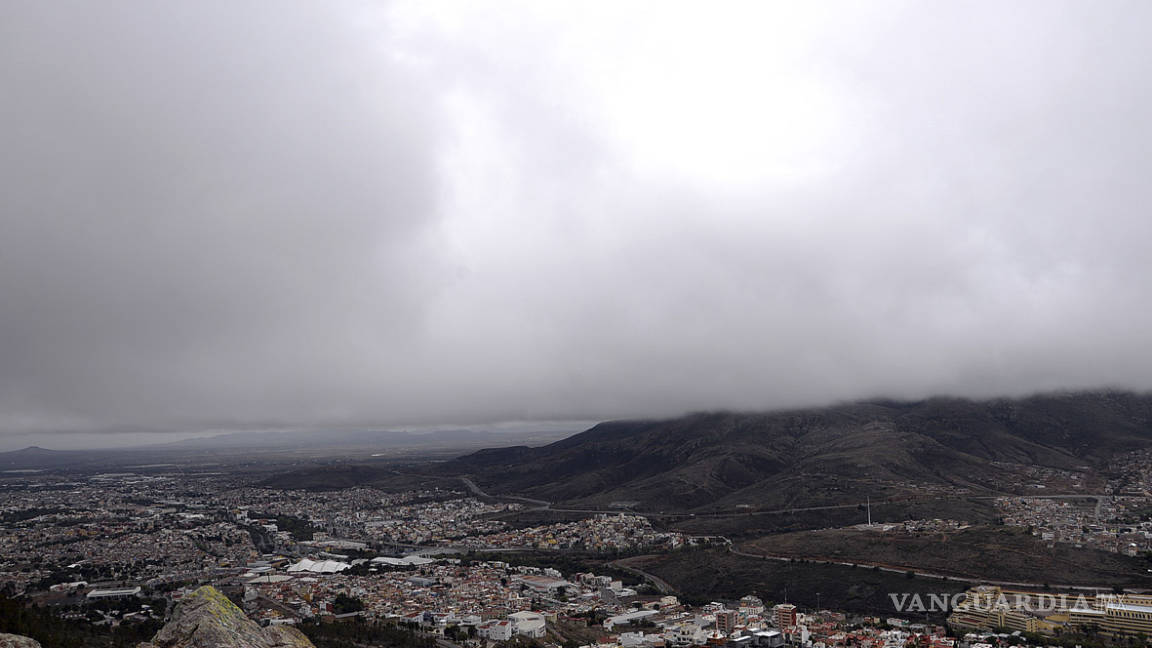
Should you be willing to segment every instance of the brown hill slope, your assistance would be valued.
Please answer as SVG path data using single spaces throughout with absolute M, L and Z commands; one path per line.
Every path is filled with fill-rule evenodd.
M 567 439 L 538 448 L 519 447 L 484 450 L 441 465 L 441 474 L 469 474 L 490 492 L 519 494 L 580 505 L 605 505 L 615 501 L 636 501 L 645 509 L 719 509 L 745 503 L 757 508 L 806 506 L 872 497 L 879 499 L 915 495 L 1010 491 L 1005 475 L 1038 465 L 1091 477 L 1115 454 L 1152 445 L 1152 396 L 1113 391 L 1045 395 L 1015 400 L 975 401 L 943 398 L 914 402 L 881 401 L 767 413 L 703 413 L 670 420 L 607 422 Z

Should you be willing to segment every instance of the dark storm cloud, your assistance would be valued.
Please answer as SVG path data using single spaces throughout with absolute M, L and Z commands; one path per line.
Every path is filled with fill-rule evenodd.
M 300 416 L 289 399 L 330 396 L 357 379 L 366 355 L 379 353 L 378 335 L 400 345 L 420 318 L 422 231 L 434 209 L 433 139 L 427 98 L 411 79 L 375 54 L 383 46 L 356 33 L 372 15 L 336 15 L 314 8 L 299 11 L 280 5 L 105 3 L 27 4 L 6 8 L 2 78 L 4 88 L 3 227 L 0 285 L 5 304 L 0 333 L 0 395 L 9 414 L 96 422 L 147 421 L 222 416 Z
M 1106 385 L 1152 388 L 1149 192 L 1152 72 L 1142 30 L 1150 10 L 1142 3 L 893 3 L 868 6 L 743 5 L 509 4 L 498 14 L 461 4 L 189 3 L 10 3 L 0 10 L 0 146 L 0 426 L 8 433 L 82 429 L 189 430 L 214 426 L 339 424 L 667 414 L 704 407 L 769 407 L 875 395 L 992 394 Z

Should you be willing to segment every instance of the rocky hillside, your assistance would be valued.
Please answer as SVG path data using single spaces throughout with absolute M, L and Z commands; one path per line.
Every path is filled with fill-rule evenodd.
M 487 449 L 442 465 L 443 474 L 467 474 L 490 492 L 519 494 L 559 502 L 592 506 L 634 500 L 640 508 L 705 510 L 746 504 L 757 508 L 812 505 L 958 489 L 981 492 L 1011 492 L 1011 485 L 1037 480 L 1036 467 L 1099 482 L 1102 469 L 1115 454 L 1152 446 L 1152 395 L 1110 391 L 1043 395 L 1028 398 L 979 401 L 940 398 L 914 402 L 877 401 L 767 413 L 703 413 L 670 420 L 608 422 L 548 446 Z
M 140 644 L 140 648 L 314 648 L 313 644 L 297 629 L 285 626 L 275 626 L 263 628 L 251 620 L 223 594 L 211 586 L 204 586 L 182 600 L 177 606 L 170 621 L 162 628 L 150 642 Z

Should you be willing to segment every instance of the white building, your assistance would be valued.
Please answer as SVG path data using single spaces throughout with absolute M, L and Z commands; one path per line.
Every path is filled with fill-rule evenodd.
M 514 633 L 533 638 L 542 638 L 545 634 L 545 619 L 543 615 L 536 612 L 526 611 L 523 611 L 511 614 L 508 618 L 512 623 Z
M 494 620 L 480 624 L 477 628 L 477 632 L 480 637 L 494 641 L 506 641 L 512 638 L 513 632 L 513 625 L 511 621 L 505 620 Z
M 628 632 L 620 633 L 618 637 L 618 642 L 622 648 L 642 648 L 656 644 L 664 644 L 665 640 L 664 636 L 660 634 L 646 634 L 642 632 Z
M 304 557 L 301 561 L 287 568 L 287 571 L 291 573 L 301 572 L 320 573 L 328 574 L 340 572 L 352 568 L 349 563 L 331 560 L 318 561 L 314 561 Z
M 681 622 L 672 627 L 666 628 L 664 635 L 666 642 L 670 644 L 681 646 L 703 645 L 707 640 L 708 634 L 701 625 L 694 622 Z
M 764 614 L 765 606 L 762 600 L 757 597 L 749 595 L 740 599 L 738 609 L 741 615 L 745 616 L 758 615 Z
M 610 631 L 616 626 L 628 624 L 634 621 L 642 619 L 659 614 L 659 610 L 639 610 L 607 618 L 603 623 L 604 628 Z
M 141 587 L 137 587 L 121 589 L 96 589 L 87 593 L 86 597 L 89 599 L 120 598 L 140 595 Z
M 513 582 L 519 583 L 536 592 L 544 594 L 554 595 L 562 591 L 573 587 L 571 583 L 565 580 L 552 577 L 527 574 L 514 576 Z

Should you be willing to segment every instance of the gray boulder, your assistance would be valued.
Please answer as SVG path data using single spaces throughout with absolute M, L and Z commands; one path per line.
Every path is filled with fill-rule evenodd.
M 211 586 L 204 586 L 187 596 L 176 606 L 172 618 L 149 642 L 140 644 L 139 648 L 316 648 L 297 628 L 282 626 L 263 628 L 251 620 L 223 594 Z
M 12 634 L 0 633 L 0 648 L 42 648 L 40 643 L 30 638 Z

